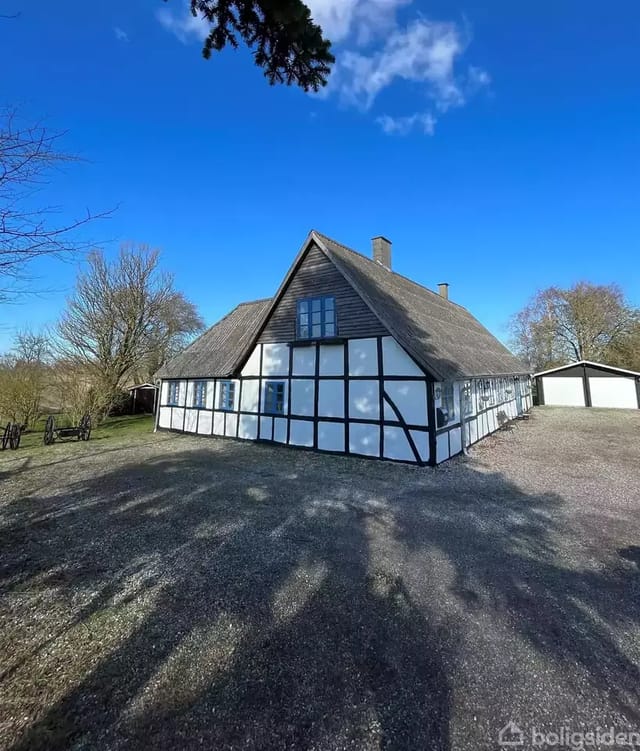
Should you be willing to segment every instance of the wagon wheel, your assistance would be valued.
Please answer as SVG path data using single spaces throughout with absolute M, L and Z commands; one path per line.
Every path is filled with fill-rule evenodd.
M 44 445 L 50 445 L 54 442 L 55 438 L 55 421 L 53 415 L 49 415 L 46 421 L 44 435 Z
M 14 423 L 10 432 L 9 439 L 9 445 L 12 450 L 17 450 L 20 444 L 21 436 L 21 425 L 17 423 Z
M 84 441 L 88 441 L 90 437 L 92 425 L 90 416 L 87 412 L 83 417 L 80 423 L 79 430 L 79 438 Z
M 3 450 L 5 450 L 9 442 L 10 438 L 12 424 L 10 421 L 6 426 L 3 433 L 1 445 Z

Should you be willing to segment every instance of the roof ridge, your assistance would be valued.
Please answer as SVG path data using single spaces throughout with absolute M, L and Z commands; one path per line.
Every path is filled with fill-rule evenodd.
M 237 304 L 234 309 L 245 305 L 251 305 L 264 302 L 269 301 L 273 299 L 272 297 L 266 297 L 257 299 L 254 300 L 244 301 Z
M 417 286 L 421 289 L 428 292 L 436 297 L 444 303 L 449 303 L 469 313 L 466 307 L 456 302 L 443 297 L 437 292 L 421 284 L 415 280 L 392 269 L 387 269 L 384 267 L 386 271 Z M 363 253 L 345 245 L 316 230 L 311 230 L 321 238 L 328 240 L 332 243 L 362 258 L 377 267 L 381 265 L 374 260 Z

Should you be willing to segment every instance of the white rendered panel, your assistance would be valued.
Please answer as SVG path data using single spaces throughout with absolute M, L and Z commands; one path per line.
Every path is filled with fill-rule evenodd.
M 318 409 L 318 415 L 326 417 L 344 417 L 344 381 L 340 380 L 319 380 L 319 386 Z
M 164 428 L 171 428 L 171 407 L 160 407 L 159 423 L 159 427 Z
M 205 410 L 201 410 L 199 415 L 198 426 L 197 430 L 199 434 L 210 435 L 212 430 L 212 413 Z
M 171 428 L 174 430 L 183 430 L 184 416 L 184 408 L 172 407 Z
M 237 427 L 237 420 L 238 416 L 237 413 L 227 412 L 226 415 L 226 430 L 225 435 L 228 437 L 236 437 Z
M 184 428 L 185 432 L 196 432 L 197 421 L 198 417 L 198 411 L 194 409 L 186 409 Z
M 287 435 L 287 420 L 284 418 L 275 418 L 274 433 L 274 441 L 282 443 L 286 443 Z
M 291 420 L 290 427 L 290 444 L 300 446 L 313 447 L 313 424 L 311 421 Z
M 450 444 L 450 455 L 453 456 L 461 452 L 462 448 L 461 430 L 458 426 L 458 428 L 451 429 L 449 438 Z
M 316 348 L 313 346 L 305 346 L 303 347 L 295 347 L 293 351 L 293 370 L 292 375 L 297 376 L 313 376 L 315 373 L 315 360 Z
M 385 381 L 384 388 L 407 424 L 428 425 L 427 406 L 427 390 L 425 381 Z M 387 407 L 385 403 L 385 417 L 388 413 Z M 394 415 L 391 419 L 397 419 Z
M 349 416 L 352 418 L 375 419 L 379 419 L 379 385 L 378 381 L 359 380 L 357 381 L 352 380 L 349 384 Z
M 421 460 L 424 462 L 428 462 L 430 457 L 429 440 L 429 435 L 427 431 L 411 430 L 410 432 Z
M 254 349 L 241 372 L 242 376 L 256 376 L 260 374 L 260 356 L 261 346 L 259 343 Z
M 271 440 L 273 421 L 273 417 L 260 417 L 260 432 L 259 437 L 264 440 Z
M 352 339 L 348 341 L 349 353 L 349 374 L 353 376 L 378 376 L 377 339 Z
M 436 439 L 436 459 L 437 463 L 444 461 L 449 458 L 449 445 L 448 436 L 446 432 L 445 432 L 438 435 Z
M 320 376 L 327 375 L 336 376 L 340 376 L 344 375 L 344 345 L 320 345 L 320 355 L 319 370 Z
M 253 380 L 244 380 L 242 386 L 241 405 L 240 410 L 246 412 L 258 412 L 258 408 L 260 388 L 260 383 L 258 379 Z
M 384 457 L 390 459 L 409 461 L 415 461 L 415 457 L 403 428 L 388 426 L 384 426 Z
M 318 448 L 325 451 L 344 452 L 345 448 L 344 423 L 335 423 L 319 422 L 318 427 Z
M 349 428 L 349 448 L 351 452 L 371 456 L 379 456 L 380 427 L 377 425 L 350 423 Z
M 218 411 L 214 413 L 213 431 L 214 435 L 224 435 L 224 423 L 225 413 Z
M 289 346 L 285 344 L 263 344 L 263 355 L 262 374 L 269 377 L 276 376 L 287 376 L 289 369 Z
M 402 376 L 406 375 L 415 376 L 424 376 L 424 373 L 399 344 L 391 337 L 386 337 L 382 338 L 383 358 L 384 375 L 393 375 Z
M 295 379 L 291 381 L 291 415 L 313 416 L 314 412 L 314 381 L 309 379 L 304 380 L 300 379 Z
M 258 419 L 257 415 L 240 415 L 240 422 L 238 425 L 238 438 L 245 438 L 254 442 L 258 436 Z

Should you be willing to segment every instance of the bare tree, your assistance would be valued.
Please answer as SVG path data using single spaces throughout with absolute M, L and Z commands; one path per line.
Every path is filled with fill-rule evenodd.
M 522 311 L 516 314 L 511 321 L 514 347 L 536 370 L 582 359 L 598 360 L 606 359 L 607 353 L 627 336 L 638 317 L 638 311 L 633 309 L 626 301 L 619 285 L 596 285 L 581 281 L 569 289 L 553 287 L 538 292 Z
M 2 111 L 0 115 L 0 286 L 24 274 L 26 265 L 35 258 L 46 255 L 63 257 L 90 247 L 78 237 L 76 231 L 94 219 L 106 217 L 109 212 L 95 215 L 88 211 L 76 219 L 62 223 L 56 222 L 57 207 L 51 206 L 37 206 L 34 195 L 48 183 L 54 170 L 76 159 L 60 150 L 59 143 L 63 134 L 50 131 L 42 125 L 23 126 L 19 122 L 15 111 Z
M 32 427 L 41 415 L 42 399 L 51 380 L 51 353 L 48 336 L 44 333 L 35 333 L 27 329 L 17 334 L 13 348 L 10 353 L 0 359 L 0 416 Z
M 118 259 L 109 264 L 101 251 L 93 251 L 88 258 L 88 268 L 79 275 L 74 293 L 58 326 L 59 345 L 64 359 L 79 364 L 91 378 L 93 385 L 103 398 L 102 412 L 106 414 L 114 405 L 127 381 L 161 353 L 166 353 L 203 328 L 203 323 L 194 306 L 180 293 L 174 289 L 172 276 L 158 269 L 159 252 L 146 246 L 129 244 L 122 247 Z

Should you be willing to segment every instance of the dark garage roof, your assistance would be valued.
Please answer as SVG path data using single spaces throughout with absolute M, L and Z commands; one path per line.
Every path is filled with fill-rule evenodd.
M 527 374 L 527 367 L 519 360 L 464 308 L 457 304 L 319 233 L 312 230 L 275 297 L 242 304 L 206 332 L 182 353 L 163 366 L 155 376 L 161 378 L 222 377 L 234 374 L 248 356 L 271 312 L 276 305 L 310 245 L 314 242 L 334 264 L 397 341 L 429 372 L 439 381 L 466 377 L 517 374 Z

